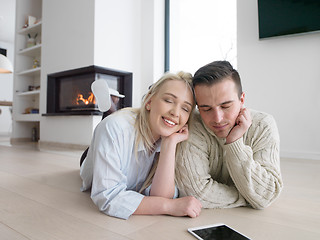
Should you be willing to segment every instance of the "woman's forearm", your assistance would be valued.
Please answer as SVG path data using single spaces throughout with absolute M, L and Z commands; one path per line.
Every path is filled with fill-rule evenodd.
M 200 202 L 195 198 L 191 196 L 183 197 L 184 198 L 170 199 L 161 197 L 149 196 L 145 196 L 136 210 L 133 214 L 136 215 L 158 215 L 163 214 L 175 216 L 183 216 L 196 217 L 200 214 L 202 206 Z
M 173 144 L 168 141 L 163 141 L 161 148 L 161 151 L 159 157 L 158 165 L 154 176 L 152 182 L 150 193 L 151 196 L 158 196 L 168 198 L 173 198 L 175 191 L 175 184 L 174 180 L 175 168 L 175 156 L 176 144 Z

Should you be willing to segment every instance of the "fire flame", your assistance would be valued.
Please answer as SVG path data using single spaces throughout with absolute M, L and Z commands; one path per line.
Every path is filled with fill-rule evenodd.
M 93 93 L 90 93 L 89 97 L 86 99 L 84 98 L 82 94 L 78 94 L 77 99 L 76 98 L 77 105 L 81 105 L 79 104 L 84 103 L 86 105 L 90 104 L 94 104 L 96 103 Z

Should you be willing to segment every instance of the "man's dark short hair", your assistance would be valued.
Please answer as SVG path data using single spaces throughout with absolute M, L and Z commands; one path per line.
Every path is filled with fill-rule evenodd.
M 195 73 L 193 79 L 193 87 L 197 86 L 202 84 L 210 86 L 214 84 L 218 83 L 228 78 L 234 82 L 237 89 L 239 100 L 240 98 L 242 93 L 242 89 L 241 80 L 239 74 L 228 61 L 214 61 L 198 69 Z

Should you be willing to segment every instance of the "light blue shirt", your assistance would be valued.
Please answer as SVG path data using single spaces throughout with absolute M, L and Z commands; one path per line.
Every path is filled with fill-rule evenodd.
M 136 132 L 134 127 L 136 114 L 130 110 L 121 110 L 110 115 L 100 122 L 95 129 L 92 141 L 87 156 L 80 169 L 80 175 L 83 181 L 81 190 L 85 191 L 91 188 L 91 198 L 101 211 L 108 215 L 117 217 L 127 219 L 134 213 L 144 196 L 138 192 L 142 186 L 152 166 L 156 152 L 160 152 L 160 147 L 161 139 L 157 143 L 155 151 L 150 155 L 141 143 L 138 148 L 138 159 L 136 159 L 135 150 L 135 144 Z M 149 195 L 148 190 L 144 194 Z

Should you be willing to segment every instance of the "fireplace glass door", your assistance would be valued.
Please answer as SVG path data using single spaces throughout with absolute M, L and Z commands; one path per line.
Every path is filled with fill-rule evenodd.
M 58 111 L 61 112 L 77 111 L 90 110 L 97 110 L 96 102 L 93 94 L 91 90 L 91 85 L 93 80 L 90 73 L 85 75 L 80 75 L 72 77 L 60 78 L 58 84 L 59 88 L 58 93 L 59 91 L 59 99 L 58 104 L 59 102 Z

